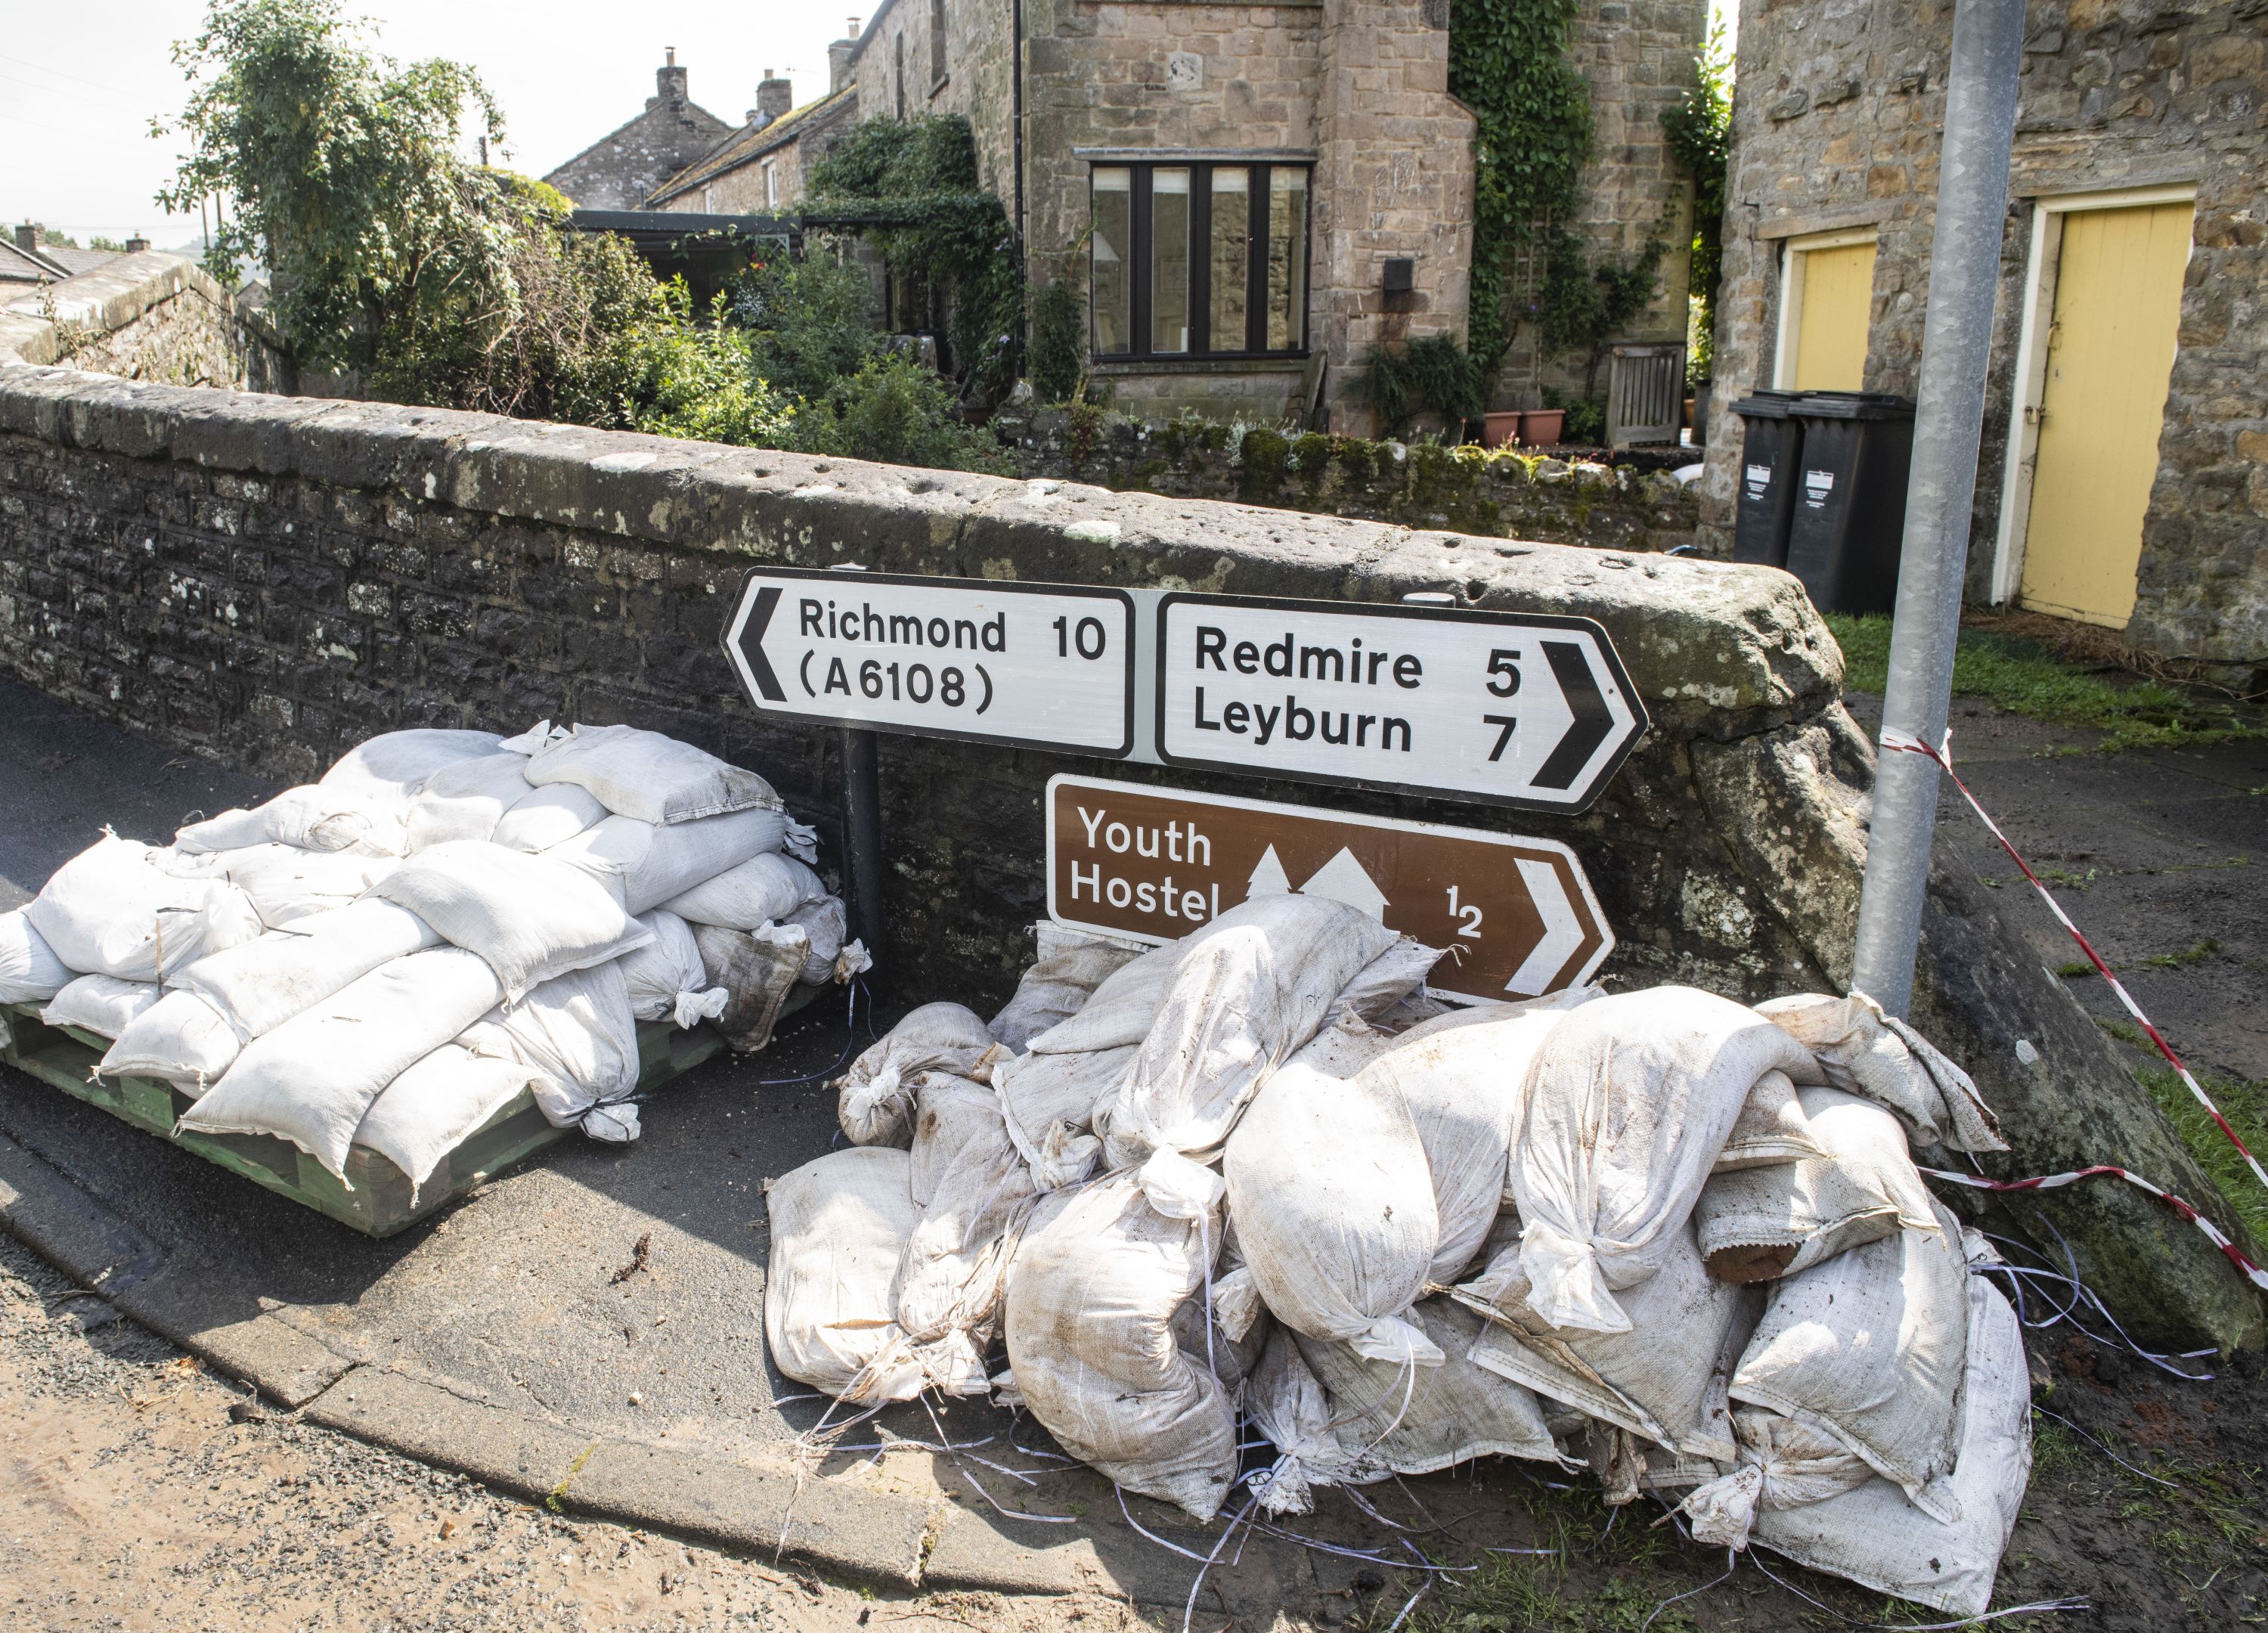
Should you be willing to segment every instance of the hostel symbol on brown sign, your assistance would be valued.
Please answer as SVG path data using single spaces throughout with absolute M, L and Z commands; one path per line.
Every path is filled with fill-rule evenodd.
M 1060 775 L 1049 783 L 1047 813 L 1049 912 L 1057 924 L 1157 943 L 1179 938 L 1252 896 L 1296 892 L 1336 898 L 1429 945 L 1450 950 L 1429 981 L 1442 994 L 1477 999 L 1533 997 L 1587 981 L 1616 944 L 1574 853 L 1557 842 L 1440 825 L 1328 813 L 1294 805 Z

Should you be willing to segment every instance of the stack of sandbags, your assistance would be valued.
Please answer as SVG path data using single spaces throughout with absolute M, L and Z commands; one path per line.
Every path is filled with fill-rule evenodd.
M 1431 1018 L 1421 980 L 1434 957 L 1335 901 L 1283 895 L 1248 902 L 1177 942 L 1150 949 L 1055 931 L 993 1023 L 954 1004 L 914 1011 L 839 1082 L 838 1117 L 853 1146 L 799 1173 L 799 1188 L 836 1168 L 861 1200 L 837 1249 L 799 1196 L 767 1299 L 766 1322 L 783 1372 L 859 1403 L 991 1387 L 1114 1482 L 1209 1518 L 1244 1481 L 1267 1512 L 1303 1512 L 1316 1492 L 1501 1454 L 1595 1470 L 1610 1501 L 1675 1491 L 1704 1541 L 1739 1548 L 1754 1540 L 1807 1563 L 1964 1615 L 1982 1611 L 2026 1478 L 2024 1372 L 2007 1301 L 1973 1272 L 1983 1248 L 1926 1191 L 1907 1143 L 1992 1149 L 1991 1116 L 1958 1067 L 1864 1000 L 1799 997 L 1754 1009 L 1685 987 L 1470 1006 Z M 857 1288 L 809 1295 L 803 1260 L 856 1252 Z M 1278 1450 L 1262 1470 L 1241 1460 L 1241 1417 Z
M 57 872 L 23 912 L 0 916 L 0 1002 L 44 1002 L 44 1019 L 111 1041 L 99 1070 L 164 1078 L 194 1099 L 182 1129 L 285 1137 L 340 1175 L 356 1143 L 393 1159 L 418 1187 L 448 1151 L 526 1088 L 551 1122 L 616 1141 L 637 1137 L 640 1021 L 718 1022 L 741 1048 L 760 1047 L 796 983 L 849 978 L 865 954 L 843 938 L 843 910 L 811 869 L 814 842 L 763 779 L 682 742 L 627 726 L 554 730 L 548 722 L 514 739 L 461 730 L 390 732 L 357 746 L 316 783 L 184 827 L 165 849 L 106 835 Z M 755 972 L 737 950 L 759 944 L 778 954 Z M 712 967 L 711 940 L 730 952 Z

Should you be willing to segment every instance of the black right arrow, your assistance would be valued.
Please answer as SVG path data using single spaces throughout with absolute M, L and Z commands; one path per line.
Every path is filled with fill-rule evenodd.
M 764 699 L 775 702 L 785 702 L 785 695 L 762 647 L 762 637 L 784 592 L 777 586 L 767 586 L 758 591 L 741 635 L 742 652 L 753 677 Z
M 1540 644 L 1573 714 L 1571 725 L 1534 778 L 1532 786 L 1554 789 L 1568 789 L 1613 727 L 1613 716 L 1598 688 L 1580 644 L 1545 640 Z

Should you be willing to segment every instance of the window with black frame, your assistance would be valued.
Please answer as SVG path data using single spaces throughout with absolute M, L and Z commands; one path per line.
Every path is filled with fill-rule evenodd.
M 1146 162 L 1097 165 L 1091 169 L 1091 283 L 1093 353 L 1103 359 L 1298 356 L 1306 351 L 1308 263 L 1308 167 L 1301 163 Z

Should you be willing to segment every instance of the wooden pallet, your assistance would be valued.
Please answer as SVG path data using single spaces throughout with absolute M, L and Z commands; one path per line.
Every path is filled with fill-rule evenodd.
M 523 1090 L 443 1159 L 413 1200 L 409 1181 L 388 1159 L 357 1144 L 350 1149 L 342 1181 L 289 1141 L 271 1136 L 222 1135 L 179 1130 L 175 1125 L 194 1099 L 164 1080 L 135 1076 L 96 1077 L 92 1070 L 110 1046 L 96 1033 L 44 1023 L 37 1004 L 9 1004 L 3 1008 L 14 1037 L 0 1060 L 191 1152 L 375 1239 L 388 1236 L 437 1210 L 571 1131 L 549 1125 L 527 1090 Z M 665 1022 L 638 1024 L 641 1094 L 725 1049 L 724 1039 L 707 1025 L 685 1032 Z M 816 989 L 799 988 L 786 1008 L 799 1007 Z

